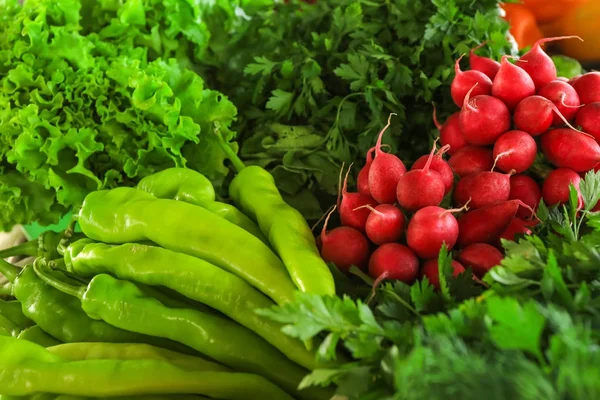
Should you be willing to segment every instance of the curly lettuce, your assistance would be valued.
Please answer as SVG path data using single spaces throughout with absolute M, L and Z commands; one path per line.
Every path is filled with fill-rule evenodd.
M 180 0 L 108 0 L 27 0 L 22 7 L 14 0 L 0 0 L 0 205 L 0 229 L 7 230 L 15 224 L 25 224 L 36 221 L 42 224 L 54 223 L 71 208 L 79 205 L 90 191 L 122 185 L 132 185 L 149 174 L 171 166 L 188 166 L 206 174 L 218 188 L 228 173 L 224 163 L 225 158 L 212 134 L 213 125 L 217 122 L 229 141 L 235 135 L 228 129 L 238 113 L 235 106 L 223 95 L 208 88 L 198 73 L 186 68 L 191 57 L 199 57 L 207 47 L 210 37 L 208 25 L 200 21 L 218 12 L 220 16 L 213 23 L 225 23 L 234 13 L 222 13 L 234 3 L 227 2 L 202 10 L 197 2 Z

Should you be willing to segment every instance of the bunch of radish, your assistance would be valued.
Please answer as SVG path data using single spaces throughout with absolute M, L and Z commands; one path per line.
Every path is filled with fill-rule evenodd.
M 569 201 L 569 185 L 578 187 L 581 175 L 600 166 L 600 72 L 592 72 L 570 80 L 559 78 L 552 60 L 541 48 L 542 43 L 576 37 L 544 38 L 533 45 L 531 50 L 513 63 L 505 56 L 499 61 L 476 55 L 474 49 L 469 53 L 470 70 L 462 71 L 457 60 L 451 90 L 452 99 L 460 109 L 441 124 L 433 116 L 440 133 L 441 148 L 437 150 L 435 142 L 430 153 L 419 158 L 408 171 L 402 160 L 382 150 L 382 138 L 390 122 L 381 130 L 376 144 L 366 155 L 367 159 L 357 178 L 358 192 L 348 192 L 346 173 L 337 207 L 342 225 L 328 232 L 329 213 L 319 239 L 322 257 L 344 271 L 353 265 L 366 269 L 373 278 L 395 279 L 410 283 L 424 276 L 435 286 L 439 285 L 437 259 L 443 245 L 457 253 L 453 266 L 455 275 L 470 267 L 478 278 L 503 259 L 501 239 L 513 240 L 517 234 L 530 234 L 537 221 L 535 210 L 542 199 L 549 207 Z M 539 151 L 556 168 L 542 179 L 530 172 Z M 451 199 L 452 206 L 445 208 L 440 206 L 445 198 Z

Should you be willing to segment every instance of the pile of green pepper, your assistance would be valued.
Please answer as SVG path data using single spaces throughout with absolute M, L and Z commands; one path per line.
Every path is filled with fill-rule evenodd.
M 330 399 L 330 389 L 298 390 L 302 377 L 318 366 L 314 347 L 283 334 L 281 326 L 254 311 L 289 302 L 298 290 L 326 295 L 335 295 L 334 281 L 327 265 L 321 260 L 310 229 L 299 213 L 283 201 L 270 174 L 258 166 L 245 167 L 224 142 L 222 146 L 239 172 L 230 185 L 231 204 L 218 201 L 210 181 L 195 171 L 174 167 L 142 179 L 136 188 L 123 187 L 89 193 L 76 216 L 82 235 L 74 236 L 71 227 L 64 233 L 49 232 L 37 240 L 0 252 L 0 258 L 18 255 L 38 257 L 23 269 L 0 259 L 0 273 L 10 282 L 2 288 L 0 303 L 0 399 L 218 399 L 245 400 Z

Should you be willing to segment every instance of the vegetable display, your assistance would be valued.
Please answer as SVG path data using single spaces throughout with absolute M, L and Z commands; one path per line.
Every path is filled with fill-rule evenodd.
M 261 228 L 257 235 L 268 239 L 267 243 L 210 209 L 215 193 L 209 181 L 198 172 L 177 168 L 167 169 L 140 181 L 139 188 L 123 187 L 89 193 L 75 217 L 85 237 L 74 236 L 72 229 L 5 250 L 4 254 L 25 254 L 38 256 L 33 263 L 21 269 L 4 261 L 0 265 L 0 271 L 11 283 L 15 300 L 0 302 L 0 319 L 3 335 L 19 338 L 0 341 L 3 373 L 0 377 L 0 394 L 19 396 L 42 392 L 78 396 L 112 396 L 174 394 L 201 394 L 221 399 L 254 398 L 326 399 L 331 392 L 327 389 L 296 390 L 307 372 L 327 363 L 318 363 L 311 341 L 304 343 L 285 334 L 278 323 L 258 314 L 254 311 L 293 301 L 296 290 L 321 295 L 335 295 L 334 281 L 329 269 L 320 256 L 307 222 L 280 198 L 269 173 L 256 166 L 246 168 L 230 149 L 228 156 L 237 161 L 241 171 L 230 187 L 237 206 L 252 213 L 244 214 L 232 205 L 227 205 Z M 159 359 L 148 352 L 139 352 L 135 363 L 127 351 L 120 353 L 125 345 L 170 355 L 168 359 Z M 87 381 L 95 377 L 104 382 L 106 387 L 86 391 Z M 55 380 L 61 373 L 75 376 L 70 380 Z M 54 252 L 40 245 L 51 240 L 55 247 Z M 204 362 L 199 355 L 209 357 L 218 364 Z M 224 138 L 218 138 L 223 148 L 229 147 Z M 227 386 L 227 379 L 236 379 L 235 386 Z M 294 270 L 302 260 L 307 260 L 299 271 Z M 34 375 L 44 378 L 31 385 Z M 144 383 L 146 379 L 157 380 L 154 384 Z M 281 225 L 280 220 L 294 224 Z M 297 289 L 291 277 L 296 276 Z
M 0 217 L 0 229 L 36 222 L 23 228 L 28 241 L 0 250 L 0 400 L 21 399 L 409 400 L 438 399 L 591 400 L 600 397 L 600 72 L 586 72 L 576 60 L 550 53 L 552 48 L 583 40 L 568 30 L 547 38 L 537 33 L 535 19 L 555 22 L 564 17 L 538 0 L 520 4 L 465 0 L 341 0 L 237 1 L 141 0 L 105 1 L 63 0 L 0 0 Z M 576 10 L 592 3 L 564 0 Z M 39 236 L 36 229 L 60 221 Z M 521 10 L 528 9 L 528 20 L 518 21 Z
M 481 67 L 486 73 L 473 69 L 463 72 L 459 66 L 462 56 L 455 62 L 455 75 L 450 90 L 455 103 L 462 108 L 440 128 L 440 150 L 434 145 L 429 155 L 424 155 L 408 169 L 400 158 L 381 149 L 382 138 L 391 123 L 393 115 L 380 133 L 374 148 L 367 153 L 367 163 L 359 173 L 364 179 L 357 193 L 348 192 L 347 173 L 342 187 L 338 211 L 342 226 L 327 232 L 328 215 L 320 239 L 322 257 L 346 272 L 352 267 L 367 268 L 372 279 L 396 279 L 411 285 L 420 276 L 433 274 L 440 249 L 459 250 L 459 262 L 454 261 L 455 272 L 471 268 L 478 279 L 501 261 L 501 253 L 492 246 L 501 246 L 501 241 L 532 233 L 531 228 L 540 222 L 535 212 L 541 199 L 548 206 L 568 203 L 571 195 L 570 184 L 578 189 L 582 174 L 592 170 L 600 163 L 600 146 L 593 135 L 575 128 L 570 122 L 594 119 L 592 108 L 582 107 L 581 98 L 593 101 L 596 72 L 573 78 L 572 84 L 559 79 L 553 60 L 539 47 L 544 42 L 578 39 L 578 37 L 542 38 L 525 54 L 513 63 L 504 55 L 499 62 L 478 56 L 469 60 L 472 67 Z M 536 162 L 539 147 L 546 161 L 557 169 Z M 592 211 L 596 204 L 585 204 L 579 195 L 578 206 Z M 449 131 L 461 140 L 442 134 Z M 445 153 L 452 154 L 447 162 L 443 157 Z M 578 84 L 581 80 L 590 82 L 586 86 Z M 454 172 L 459 176 L 455 184 Z M 419 265 L 428 266 L 420 271 Z

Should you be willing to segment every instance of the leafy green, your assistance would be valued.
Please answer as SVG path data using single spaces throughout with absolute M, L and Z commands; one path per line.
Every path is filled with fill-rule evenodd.
M 396 0 L 330 0 L 308 5 L 298 0 L 254 12 L 244 35 L 230 44 L 213 66 L 203 70 L 213 86 L 229 95 L 241 111 L 236 129 L 241 135 L 241 155 L 248 162 L 264 166 L 274 173 L 279 189 L 292 199 L 307 188 L 325 209 L 331 204 L 330 197 L 337 192 L 337 177 L 342 161 L 363 163 L 368 149 L 374 145 L 376 136 L 392 112 L 397 114 L 383 140 L 406 162 L 410 163 L 429 150 L 428 138 L 437 134 L 432 119 L 432 101 L 436 102 L 441 118 L 457 110 L 449 95 L 455 59 L 486 39 L 489 44 L 481 52 L 497 58 L 511 49 L 506 38 L 507 24 L 499 15 L 498 0 L 448 0 L 418 1 Z M 307 218 L 318 218 L 323 212 L 314 201 L 309 203 L 295 203 Z
M 28 0 L 21 8 L 16 1 L 0 2 L 0 200 L 3 206 L 0 216 L 0 230 L 6 230 L 16 223 L 25 224 L 36 220 L 42 224 L 53 223 L 71 207 L 80 205 L 86 194 L 94 190 L 122 185 L 132 185 L 148 174 L 172 166 L 187 166 L 202 172 L 219 188 L 229 171 L 224 164 L 225 158 L 211 132 L 213 123 L 218 122 L 228 141 L 235 135 L 229 129 L 237 113 L 235 106 L 220 93 L 209 89 L 197 73 L 184 67 L 191 65 L 191 58 L 207 52 L 211 25 L 230 23 L 235 18 L 233 2 L 221 1 L 201 9 L 199 4 L 182 0 L 128 0 L 120 7 L 119 2 L 79 0 Z M 227 17 L 212 18 L 216 10 L 228 12 Z M 206 22 L 197 23 L 204 16 Z

